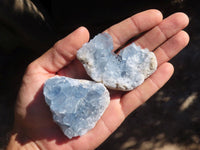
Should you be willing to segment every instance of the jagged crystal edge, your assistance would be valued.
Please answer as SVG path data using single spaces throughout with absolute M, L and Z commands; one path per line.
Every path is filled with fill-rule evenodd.
M 134 42 L 126 47 L 120 51 L 118 55 L 112 52 L 113 48 L 113 41 L 111 36 L 107 33 L 101 33 L 96 36 L 88 43 L 84 44 L 82 48 L 79 49 L 77 53 L 77 57 L 82 63 L 87 73 L 94 81 L 103 83 L 106 86 L 111 89 L 127 91 L 131 90 L 142 84 L 146 78 L 150 76 L 157 68 L 157 61 L 156 57 L 153 52 L 151 52 L 147 49 L 141 49 L 141 47 L 136 45 Z

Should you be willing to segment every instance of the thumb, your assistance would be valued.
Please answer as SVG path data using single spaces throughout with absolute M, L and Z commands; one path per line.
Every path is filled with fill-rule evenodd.
M 74 31 L 66 37 L 62 39 L 55 43 L 53 47 L 51 48 L 44 54 L 33 62 L 33 63 L 38 64 L 35 66 L 39 66 L 40 72 L 55 73 L 57 72 L 65 66 L 67 65 L 75 58 L 77 50 L 82 47 L 83 44 L 89 41 L 89 34 L 88 30 L 84 27 L 80 27 Z

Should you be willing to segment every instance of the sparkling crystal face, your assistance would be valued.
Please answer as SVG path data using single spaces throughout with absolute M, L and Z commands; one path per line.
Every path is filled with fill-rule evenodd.
M 44 86 L 43 92 L 45 97 L 46 102 L 50 108 L 51 112 L 52 112 L 54 121 L 58 124 L 66 136 L 71 139 L 73 137 L 80 136 L 84 134 L 93 128 L 104 112 L 108 106 L 110 101 L 110 97 L 108 91 L 103 84 L 90 81 L 73 79 L 65 77 L 56 76 L 47 80 Z
M 143 83 L 145 79 L 153 73 L 157 68 L 157 60 L 153 52 L 151 52 L 147 49 L 142 49 L 138 46 L 133 43 L 121 50 L 118 55 L 112 52 L 113 48 L 113 44 L 112 37 L 107 33 L 101 33 L 96 36 L 88 43 L 84 44 L 82 48 L 79 49 L 77 53 L 77 57 L 82 63 L 86 71 L 91 78 L 97 82 L 101 82 L 102 83 L 109 88 L 113 89 L 118 90 L 128 91 L 133 89 Z

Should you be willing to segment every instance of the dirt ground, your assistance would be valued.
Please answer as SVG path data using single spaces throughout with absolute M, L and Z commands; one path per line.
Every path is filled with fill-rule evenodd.
M 184 11 L 190 16 L 190 24 L 186 31 L 190 33 L 191 41 L 187 47 L 171 61 L 175 68 L 175 73 L 168 83 L 147 102 L 131 114 L 119 128 L 113 133 L 111 137 L 100 146 L 97 150 L 115 149 L 116 150 L 200 150 L 200 70 L 200 19 L 200 10 L 197 1 L 190 0 L 171 0 L 168 6 L 164 5 L 157 5 L 145 6 L 140 9 L 136 8 L 135 12 L 138 12 L 147 8 L 158 8 L 163 12 L 165 17 L 174 12 L 179 11 Z M 14 105 L 17 93 L 25 68 L 29 63 L 40 55 L 40 53 L 34 51 L 27 46 L 16 44 L 16 38 L 9 34 L 2 24 L 0 22 L 0 46 L 1 50 L 0 59 L 0 150 L 3 150 L 6 144 L 9 133 L 12 127 L 14 117 L 13 115 Z M 90 30 L 94 35 L 104 28 L 111 25 L 112 22 L 106 22 L 106 24 L 102 25 L 98 23 L 96 28 L 91 28 Z

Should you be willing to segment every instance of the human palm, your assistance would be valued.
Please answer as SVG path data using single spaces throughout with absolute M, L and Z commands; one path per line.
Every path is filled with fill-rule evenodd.
M 134 42 L 143 48 L 147 48 L 155 53 L 158 63 L 158 68 L 156 72 L 144 81 L 144 83 L 135 89 L 129 92 L 123 92 L 111 91 L 111 100 L 109 106 L 95 127 L 91 131 L 80 137 L 73 138 L 69 140 L 62 132 L 58 126 L 53 122 L 50 110 L 45 103 L 43 94 L 42 93 L 43 85 L 46 80 L 56 75 L 62 75 L 74 78 L 83 78 L 88 79 L 88 77 L 80 62 L 75 58 L 77 50 L 85 43 L 89 41 L 89 34 L 86 28 L 82 27 L 79 28 L 63 39 L 57 42 L 53 47 L 40 57 L 29 65 L 25 74 L 23 80 L 16 104 L 14 132 L 12 139 L 18 144 L 18 147 L 26 147 L 34 149 L 63 150 L 70 149 L 94 149 L 100 145 L 104 141 L 114 132 L 128 115 L 139 106 L 143 103 L 166 83 L 173 73 L 173 67 L 168 61 L 187 45 L 189 38 L 186 32 L 181 30 L 188 25 L 188 19 L 186 15 L 182 13 L 176 13 L 163 20 L 160 12 L 156 10 L 149 10 L 137 14 L 103 31 L 108 33 L 112 36 L 115 50 L 126 43 L 131 38 L 141 33 L 146 32 L 136 40 Z M 12 144 L 9 144 L 8 149 L 12 149 Z

